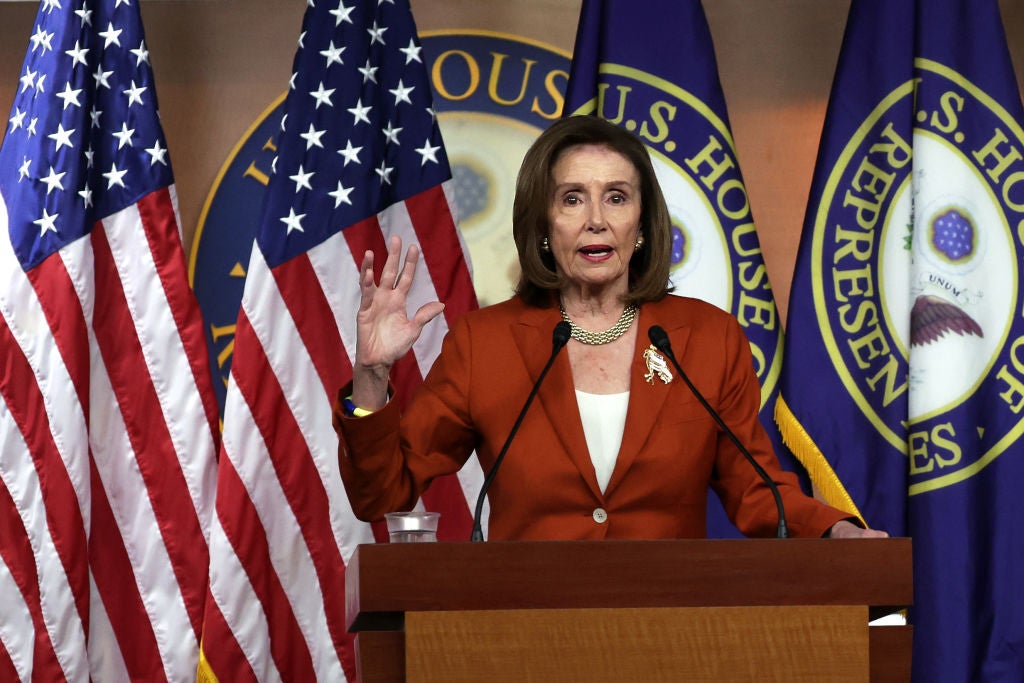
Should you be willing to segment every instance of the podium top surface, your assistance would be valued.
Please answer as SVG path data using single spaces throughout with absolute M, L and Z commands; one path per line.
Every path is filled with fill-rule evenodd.
M 395 616 L 408 611 L 650 607 L 806 605 L 868 605 L 877 614 L 911 605 L 913 596 L 911 539 L 781 539 L 521 542 L 370 544 L 358 547 L 346 571 L 346 622 L 350 631 L 391 627 Z

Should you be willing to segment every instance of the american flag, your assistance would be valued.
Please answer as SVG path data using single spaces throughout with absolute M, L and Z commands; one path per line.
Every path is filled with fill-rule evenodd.
M 226 402 L 211 545 L 210 597 L 207 601 L 200 675 L 203 680 L 353 680 L 355 675 L 350 637 L 345 630 L 345 566 L 358 544 L 374 541 L 374 530 L 354 518 L 340 480 L 331 408 L 341 386 L 350 379 L 355 346 L 355 317 L 359 306 L 358 265 L 367 248 L 375 251 L 379 268 L 391 234 L 422 247 L 424 265 L 410 294 L 410 310 L 435 299 L 446 303 L 445 317 L 430 324 L 408 357 L 392 371 L 398 400 L 404 402 L 435 359 L 450 322 L 476 305 L 467 261 L 448 202 L 449 166 L 432 106 L 431 89 L 407 0 L 310 1 L 304 20 L 261 223 L 252 252 L 236 330 L 235 350 Z M 480 479 L 478 470 L 463 490 L 457 478 L 434 482 L 423 503 L 444 513 L 441 537 L 468 539 L 470 527 L 467 496 L 474 498 Z
M 171 169 L 159 120 L 152 73 L 137 3 L 130 0 L 45 0 L 40 5 L 0 155 L 0 450 L 0 680 L 186 680 L 194 675 L 199 650 L 208 563 L 208 528 L 215 487 L 217 409 L 207 365 L 198 307 L 188 287 Z

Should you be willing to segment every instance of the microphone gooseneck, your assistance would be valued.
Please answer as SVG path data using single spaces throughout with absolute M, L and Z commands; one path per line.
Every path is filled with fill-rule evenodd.
M 571 335 L 571 328 L 568 322 L 561 321 L 555 326 L 552 337 L 552 352 L 547 362 L 532 388 L 504 444 L 491 469 L 485 478 L 478 496 L 475 508 L 471 538 L 471 542 L 480 542 L 484 541 L 481 520 L 483 505 L 487 492 L 520 426 L 542 383 L 560 350 L 566 345 Z
M 672 350 L 667 333 L 658 324 L 649 328 L 648 336 L 653 345 L 668 357 L 679 375 L 700 403 L 765 482 L 772 494 L 778 511 L 778 517 L 777 538 L 788 538 L 788 531 L 783 503 L 777 485 L 736 436 L 693 384 L 681 367 Z

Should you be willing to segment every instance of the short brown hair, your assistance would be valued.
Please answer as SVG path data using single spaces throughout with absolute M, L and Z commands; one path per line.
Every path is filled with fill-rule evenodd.
M 548 210 L 554 191 L 552 170 L 560 155 L 570 148 L 582 145 L 599 145 L 624 155 L 636 169 L 640 178 L 641 220 L 640 225 L 645 241 L 644 247 L 633 255 L 630 262 L 629 290 L 625 297 L 626 304 L 660 300 L 672 289 L 668 286 L 671 246 L 671 218 L 646 147 L 635 135 L 600 118 L 587 115 L 563 118 L 552 125 L 539 136 L 526 153 L 518 175 L 513 210 L 513 233 L 522 272 L 515 293 L 529 304 L 541 306 L 551 302 L 553 293 L 561 289 L 566 280 L 556 269 L 553 255 L 541 251 L 541 242 L 549 233 Z

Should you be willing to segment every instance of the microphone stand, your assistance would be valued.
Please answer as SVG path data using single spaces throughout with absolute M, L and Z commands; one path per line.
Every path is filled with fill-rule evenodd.
M 666 332 L 660 326 L 654 325 L 649 330 L 649 337 L 652 344 L 669 358 L 679 375 L 700 403 L 765 482 L 772 494 L 778 511 L 778 517 L 777 538 L 788 538 L 788 531 L 783 503 L 777 485 L 736 436 L 693 384 L 681 367 L 673 352 Z
M 562 320 L 555 326 L 552 341 L 553 347 L 550 357 L 533 386 L 531 391 L 490 471 L 485 478 L 478 496 L 475 508 L 471 538 L 471 542 L 480 542 L 484 541 L 481 520 L 483 504 L 487 492 L 520 426 L 542 383 L 560 350 L 565 346 L 571 335 L 570 324 Z

